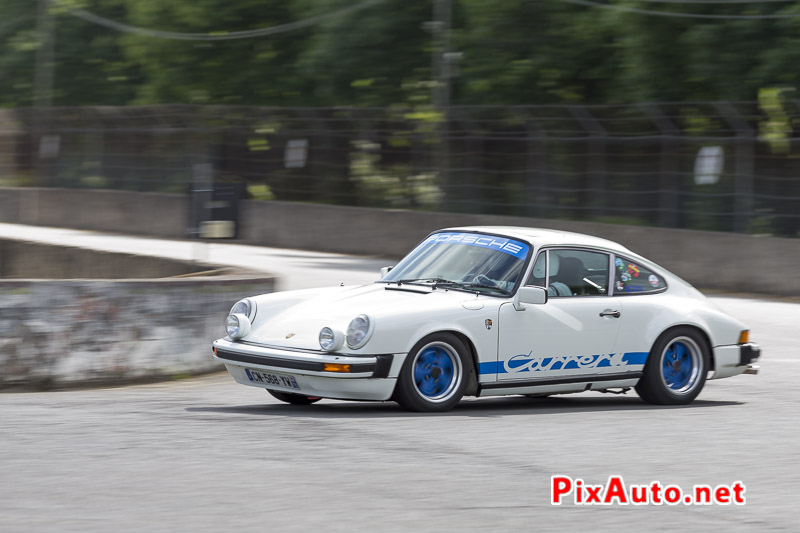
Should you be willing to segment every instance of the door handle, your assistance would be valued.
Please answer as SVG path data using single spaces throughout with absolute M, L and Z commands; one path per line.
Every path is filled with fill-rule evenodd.
M 616 310 L 606 309 L 599 314 L 600 317 L 608 317 L 619 318 L 621 315 L 620 311 Z

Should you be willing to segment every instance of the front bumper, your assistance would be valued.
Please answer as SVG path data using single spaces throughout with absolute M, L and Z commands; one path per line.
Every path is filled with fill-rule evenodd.
M 714 348 L 714 356 L 715 366 L 713 379 L 717 379 L 742 374 L 757 374 L 759 370 L 759 366 L 752 363 L 757 362 L 761 354 L 761 350 L 759 345 L 755 343 L 747 343 L 745 344 L 719 346 Z
M 233 342 L 227 339 L 218 339 L 212 343 L 214 358 L 222 362 L 235 380 L 241 384 L 263 388 L 329 398 L 364 400 L 389 400 L 393 393 L 399 368 L 395 354 L 385 354 L 361 356 L 297 351 L 240 342 Z M 248 369 L 295 376 L 299 389 L 255 382 L 248 374 Z M 350 372 L 333 372 L 325 370 L 325 364 L 349 365 Z

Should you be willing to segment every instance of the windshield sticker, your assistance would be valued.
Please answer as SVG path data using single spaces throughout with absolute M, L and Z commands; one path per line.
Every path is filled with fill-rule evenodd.
M 461 244 L 494 249 L 513 256 L 519 259 L 524 260 L 528 253 L 529 249 L 528 245 L 519 241 L 499 236 L 468 233 L 437 233 L 428 237 L 422 244 L 436 243 Z

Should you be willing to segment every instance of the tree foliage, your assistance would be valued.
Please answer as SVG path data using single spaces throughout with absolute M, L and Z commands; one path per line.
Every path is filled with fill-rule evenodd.
M 117 31 L 73 17 L 68 9 L 77 7 L 132 26 L 176 32 L 214 32 L 239 31 L 290 23 L 353 5 L 356 0 L 97 0 L 52 0 L 51 11 L 56 20 L 54 105 L 196 103 L 292 106 L 329 105 L 384 106 L 430 104 L 433 38 L 423 25 L 432 18 L 434 1 L 387 0 L 303 29 L 258 38 L 201 42 L 168 40 Z M 647 15 L 581 6 L 553 0 L 453 0 L 452 48 L 463 53 L 453 85 L 453 104 L 521 104 L 717 100 L 755 100 L 763 87 L 794 88 L 800 83 L 800 18 L 702 19 Z M 0 5 L 0 106 L 15 107 L 31 105 L 39 39 L 36 25 L 38 0 L 4 0 Z M 791 1 L 750 4 L 660 4 L 629 2 L 615 5 L 685 14 L 729 16 L 800 15 L 800 5 Z

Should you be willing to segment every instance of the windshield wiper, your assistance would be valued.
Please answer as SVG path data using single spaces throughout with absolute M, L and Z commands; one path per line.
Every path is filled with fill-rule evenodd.
M 485 284 L 461 282 L 434 277 L 432 278 L 412 278 L 388 281 L 387 283 L 396 283 L 397 285 L 408 284 L 424 284 L 431 283 L 434 289 L 441 287 L 446 288 L 450 287 L 464 290 L 481 289 L 486 289 L 493 290 L 509 296 L 511 292 L 496 286 Z
M 459 283 L 454 281 L 448 280 L 441 278 L 408 278 L 410 279 L 391 280 L 386 283 L 395 283 L 401 285 L 404 283 L 412 284 L 413 283 L 420 283 L 427 282 L 437 284 L 450 284 Z
M 409 284 L 430 286 L 435 290 L 440 287 L 445 288 L 456 288 L 463 289 L 465 284 L 462 282 L 450 280 L 438 277 L 432 277 L 428 278 L 410 278 L 391 281 L 387 283 L 396 283 L 399 287 L 403 284 Z
M 459 284 L 462 288 L 469 289 L 489 289 L 500 292 L 505 295 L 510 295 L 511 291 L 492 285 L 473 283 L 463 283 Z

